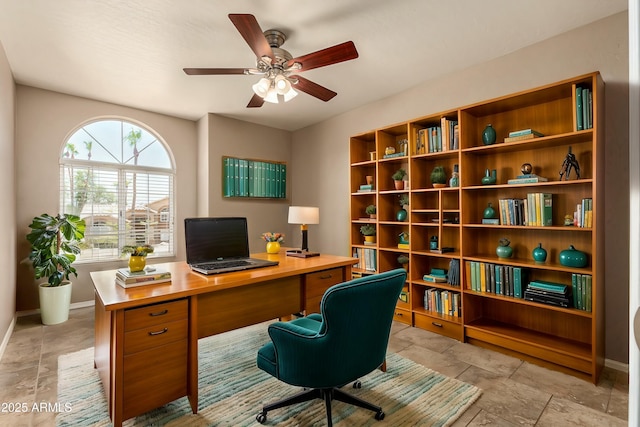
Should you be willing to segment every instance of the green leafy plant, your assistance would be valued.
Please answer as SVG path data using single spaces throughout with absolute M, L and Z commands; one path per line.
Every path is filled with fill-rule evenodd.
M 409 258 L 407 255 L 403 254 L 402 254 L 397 257 L 397 259 L 398 263 L 402 265 L 406 264 L 409 262 Z
M 399 203 L 401 207 L 403 207 L 409 205 L 409 197 L 408 193 L 403 193 L 403 194 L 399 196 Z
M 370 204 L 372 205 L 368 205 L 365 209 L 366 214 L 371 215 L 376 214 L 377 210 L 376 209 L 376 205 Z
M 506 238 L 501 238 L 499 241 L 499 246 L 509 246 L 510 244 L 510 240 Z
M 140 245 L 137 246 L 133 245 L 129 245 L 123 246 L 122 250 L 122 254 L 129 254 L 132 256 L 146 256 L 150 253 L 154 253 L 154 248 L 148 244 Z
M 443 166 L 435 166 L 430 176 L 431 183 L 434 184 L 445 184 L 447 181 L 447 177 Z
M 67 214 L 59 214 L 55 216 L 43 214 L 34 218 L 29 226 L 32 230 L 25 236 L 31 245 L 31 250 L 29 257 L 33 267 L 36 280 L 47 276 L 48 286 L 53 287 L 60 286 L 64 280 L 68 280 L 71 273 L 77 277 L 77 271 L 72 265 L 80 251 L 79 244 L 84 237 L 86 225 L 84 220 L 75 215 Z
M 360 227 L 360 232 L 365 236 L 372 236 L 376 234 L 376 229 L 374 225 L 370 224 L 365 224 Z
M 403 179 L 406 175 L 406 171 L 402 168 L 400 168 L 400 169 L 393 173 L 392 178 L 395 181 L 402 181 Z

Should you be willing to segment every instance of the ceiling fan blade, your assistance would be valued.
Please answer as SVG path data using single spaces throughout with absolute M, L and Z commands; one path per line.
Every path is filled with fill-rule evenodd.
M 297 72 L 304 71 L 337 63 L 354 59 L 358 57 L 358 53 L 353 42 L 349 41 L 331 47 L 289 60 L 285 66 L 290 67 L 295 63 L 300 63 L 302 67 Z
M 184 72 L 188 75 L 236 75 L 240 74 L 241 75 L 248 74 L 247 69 L 241 68 L 183 68 Z
M 264 103 L 264 99 L 258 95 L 254 94 L 247 106 L 247 108 L 254 108 L 261 107 Z
M 263 56 L 267 56 L 274 60 L 273 52 L 256 19 L 252 14 L 229 14 L 228 16 L 239 32 L 258 58 L 262 58 Z
M 311 81 L 300 76 L 296 76 L 298 83 L 294 85 L 294 89 L 299 90 L 326 102 L 330 100 L 337 95 L 337 93 Z

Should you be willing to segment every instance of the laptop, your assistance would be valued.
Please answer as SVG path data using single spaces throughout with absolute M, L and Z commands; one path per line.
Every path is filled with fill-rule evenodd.
M 202 218 L 185 218 L 185 227 L 186 259 L 192 271 L 207 275 L 231 272 L 270 266 L 278 265 L 278 261 L 251 258 L 249 250 L 247 220 L 243 217 L 206 217 Z

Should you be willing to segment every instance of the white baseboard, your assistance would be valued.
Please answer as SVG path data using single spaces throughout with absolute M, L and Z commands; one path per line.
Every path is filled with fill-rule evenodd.
M 12 334 L 16 323 L 17 317 L 15 314 L 4 337 L 1 344 L 0 345 L 0 362 L 8 345 L 8 343 Z
M 605 359 L 605 367 L 608 367 L 628 374 L 629 372 L 629 364 L 627 364 L 613 360 L 607 359 Z
M 96 306 L 95 305 L 95 301 L 94 300 L 90 300 L 88 301 L 84 301 L 70 304 L 70 310 Z M 22 317 L 40 313 L 40 309 L 33 309 L 35 310 L 31 310 L 21 311 L 16 313 L 17 317 Z

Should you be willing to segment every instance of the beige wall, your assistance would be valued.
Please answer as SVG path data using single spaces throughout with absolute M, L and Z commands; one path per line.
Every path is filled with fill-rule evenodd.
M 408 91 L 359 108 L 293 134 L 293 204 L 315 203 L 320 206 L 321 222 L 312 238 L 322 252 L 349 255 L 348 207 L 349 203 L 349 170 L 348 150 L 349 136 L 377 128 L 516 92 L 594 71 L 600 71 L 606 84 L 605 97 L 606 156 L 605 169 L 605 214 L 607 227 L 605 235 L 606 301 L 606 358 L 627 362 L 628 300 L 628 159 L 628 60 L 627 13 L 625 12 L 515 52 L 500 58 L 420 85 Z
M 172 152 L 176 163 L 176 226 L 179 231 L 184 218 L 196 215 L 196 122 L 189 121 L 121 106 L 24 86 L 17 85 L 17 122 L 16 138 L 17 202 L 15 223 L 17 228 L 17 309 L 21 311 L 38 307 L 37 289 L 28 262 L 20 262 L 28 255 L 29 246 L 25 238 L 32 218 L 45 212 L 54 214 L 59 211 L 59 158 L 65 139 L 71 131 L 86 121 L 97 117 L 114 116 L 135 120 L 152 129 L 162 136 Z M 77 263 L 78 277 L 73 280 L 72 302 L 93 301 L 93 289 L 89 275 L 91 270 L 120 267 L 125 265 L 125 260 L 109 264 Z M 176 240 L 177 259 L 184 259 L 184 233 L 177 232 Z
M 287 216 L 289 199 L 277 199 L 269 200 L 234 198 L 222 198 L 222 156 L 228 156 L 258 160 L 279 161 L 286 162 L 288 167 L 291 167 L 291 132 L 210 114 L 201 120 L 207 120 L 208 144 L 207 151 L 200 151 L 199 156 L 203 157 L 207 155 L 207 165 L 208 205 L 205 212 L 212 216 L 246 216 L 248 221 L 250 248 L 251 252 L 264 252 L 266 243 L 259 238 L 262 232 L 282 232 L 286 233 L 284 245 L 292 245 L 291 237 L 287 232 Z M 288 190 L 286 194 L 290 194 L 290 176 L 288 172 L 287 182 Z
M 0 269 L 3 273 L 3 279 L 0 283 L 0 343 L 4 342 L 15 315 L 16 241 L 16 222 L 15 218 L 16 208 L 15 177 L 14 159 L 15 133 L 15 85 L 13 79 L 2 44 L 0 44 L 0 95 L 0 147 L 0 198 L 3 202 L 0 206 L 0 222 L 3 226 L 3 236 L 0 240 Z M 0 347 L 0 357 L 2 351 Z

